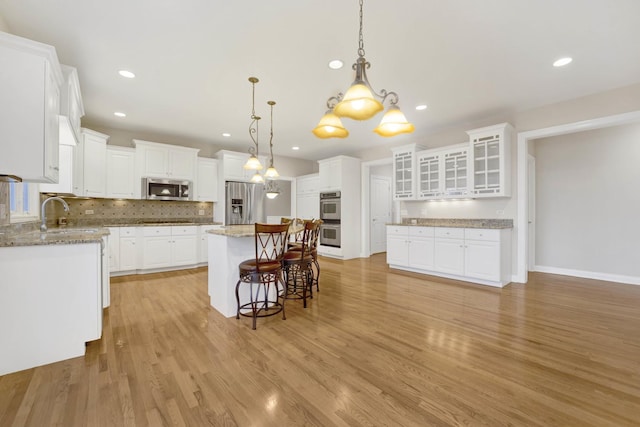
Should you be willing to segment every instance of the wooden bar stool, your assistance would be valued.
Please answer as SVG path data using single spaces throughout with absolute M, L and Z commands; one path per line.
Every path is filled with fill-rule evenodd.
M 286 319 L 284 305 L 287 292 L 287 286 L 282 274 L 282 262 L 288 239 L 289 224 L 263 224 L 255 223 L 255 259 L 244 260 L 239 266 L 239 279 L 236 285 L 237 319 L 241 316 L 252 317 L 253 321 L 252 329 L 256 330 L 256 318 L 261 317 L 272 316 L 282 311 L 283 320 Z M 241 305 L 239 291 L 241 284 L 249 285 L 249 301 Z
M 283 266 L 285 281 L 287 284 L 287 298 L 303 300 L 303 306 L 307 308 L 307 292 L 312 299 L 313 273 L 313 259 L 310 250 L 310 243 L 319 225 L 313 221 L 309 221 L 304 223 L 304 228 L 302 232 L 302 238 L 294 248 L 286 252 L 283 258 Z

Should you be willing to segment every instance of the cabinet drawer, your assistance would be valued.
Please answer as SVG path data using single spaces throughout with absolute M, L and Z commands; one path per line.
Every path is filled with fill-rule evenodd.
M 174 236 L 189 235 L 193 235 L 197 234 L 197 226 L 171 226 L 171 234 Z
M 408 226 L 409 236 L 414 237 L 434 237 L 435 233 L 435 228 L 433 227 L 410 226 L 409 228 Z
M 169 226 L 161 226 L 155 227 L 151 226 L 153 227 L 144 227 L 143 234 L 145 237 L 156 236 L 171 236 L 171 227 Z
M 387 235 L 396 235 L 407 236 L 408 234 L 408 226 L 387 226 Z
M 465 239 L 470 240 L 492 241 L 496 241 L 496 242 L 500 240 L 500 229 L 471 229 L 467 228 L 465 231 Z
M 464 238 L 464 228 L 441 227 L 435 227 L 435 237 L 453 238 L 457 238 L 461 239 Z
M 135 237 L 136 233 L 136 227 L 120 227 L 120 237 Z

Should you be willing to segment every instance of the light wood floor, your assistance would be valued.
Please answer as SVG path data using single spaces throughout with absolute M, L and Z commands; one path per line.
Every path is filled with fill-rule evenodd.
M 383 253 L 369 259 L 342 261 L 322 259 L 321 291 L 304 311 L 301 301 L 287 301 L 287 321 L 278 316 L 259 320 L 257 331 L 250 330 L 251 319 L 225 319 L 208 305 L 207 268 L 112 279 L 112 304 L 106 316 L 103 339 L 87 344 L 87 356 L 0 377 L 0 426 L 303 426 L 506 426 L 640 426 L 640 287 L 543 274 L 531 274 L 528 285 L 511 284 L 504 290 L 388 270 Z

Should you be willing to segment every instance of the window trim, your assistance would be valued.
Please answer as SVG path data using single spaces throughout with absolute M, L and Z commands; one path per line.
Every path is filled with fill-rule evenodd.
M 16 192 L 17 197 L 16 200 L 16 205 L 20 205 L 20 210 L 11 211 L 10 208 L 9 216 L 11 224 L 32 221 L 36 221 L 40 219 L 38 210 L 39 204 L 39 185 L 36 183 L 15 183 L 15 185 L 20 185 L 20 191 Z M 22 185 L 28 184 L 29 211 L 22 211 L 23 201 L 23 196 Z M 9 198 L 14 197 L 11 191 L 11 186 Z

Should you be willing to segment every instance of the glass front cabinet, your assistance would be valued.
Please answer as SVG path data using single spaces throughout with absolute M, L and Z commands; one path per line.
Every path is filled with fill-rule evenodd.
M 470 171 L 469 175 L 470 179 L 469 187 L 472 197 L 510 197 L 510 167 L 511 159 L 510 150 L 513 127 L 506 122 L 498 125 L 472 130 L 467 132 L 470 138 Z
M 416 200 L 416 177 L 414 172 L 416 169 L 416 152 L 423 148 L 414 144 L 410 144 L 405 146 L 393 148 L 393 196 L 394 200 Z

